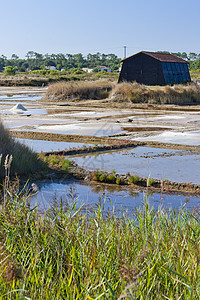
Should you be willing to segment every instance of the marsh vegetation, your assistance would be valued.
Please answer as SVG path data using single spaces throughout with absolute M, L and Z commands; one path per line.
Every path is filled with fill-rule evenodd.
M 166 210 L 161 207 L 156 210 L 148 205 L 148 199 L 144 198 L 144 202 L 142 206 L 127 216 L 127 212 L 122 210 L 117 214 L 113 205 L 112 210 L 105 210 L 103 201 L 92 207 L 78 205 L 76 196 L 72 192 L 61 198 L 56 197 L 47 210 L 41 213 L 37 205 L 31 206 L 31 192 L 19 187 L 19 183 L 7 179 L 1 189 L 0 218 L 0 293 L 2 299 L 147 299 L 200 299 L 200 269 L 199 265 L 200 257 L 199 252 L 200 242 L 199 235 L 200 231 L 199 210 L 187 211 L 184 207 L 177 210 Z M 0 155 L 2 152 L 0 175 L 3 180 L 6 168 L 6 176 L 15 174 L 29 176 L 40 171 L 47 163 L 50 167 L 67 172 L 71 163 L 62 156 L 53 155 L 45 158 L 45 164 L 32 151 L 13 140 L 6 129 L 0 123 Z M 93 175 L 99 183 L 107 182 L 111 187 L 115 182 L 118 187 L 123 183 L 114 170 L 111 174 L 95 171 Z M 136 184 L 141 178 L 135 174 L 129 175 L 128 179 L 130 183 Z M 155 183 L 150 177 L 144 184 L 150 186 Z M 59 102 L 64 98 L 60 97 Z
M 33 174 L 38 172 L 39 173 L 44 171 L 46 167 L 44 163 L 39 158 L 37 154 L 32 151 L 31 150 L 28 146 L 23 145 L 20 143 L 14 140 L 10 135 L 7 129 L 5 129 L 1 121 L 0 122 L 0 153 L 1 157 L 0 170 L 0 177 L 1 179 L 4 173 L 4 167 L 3 165 L 5 161 L 6 157 L 12 155 L 12 161 L 11 176 L 14 176 L 15 174 L 19 176 L 28 176 L 28 174 Z
M 130 217 L 123 213 L 120 218 L 113 212 L 104 211 L 103 204 L 94 209 L 86 210 L 76 206 L 76 199 L 71 195 L 72 204 L 70 206 L 68 198 L 60 200 L 56 198 L 50 209 L 41 215 L 37 210 L 37 206 L 30 210 L 30 198 L 17 191 L 6 198 L 0 212 L 1 220 L 0 225 L 1 247 L 0 262 L 0 292 L 2 299 L 99 299 L 166 299 L 180 298 L 185 299 L 196 299 L 200 298 L 199 282 L 200 278 L 199 265 L 199 220 L 197 212 L 190 213 L 183 210 L 177 211 L 166 211 L 162 209 L 155 210 L 149 206 L 147 202 Z
M 120 102 L 135 103 L 162 104 L 175 104 L 179 105 L 198 104 L 200 103 L 200 86 L 193 84 L 184 85 L 164 86 L 165 87 L 157 86 L 153 87 L 140 84 L 135 82 L 131 83 L 124 82 L 119 84 L 115 84 L 110 81 L 103 81 L 98 81 L 62 82 L 49 85 L 48 89 L 44 97 L 44 99 L 55 101 L 77 100 L 86 99 L 104 99 L 108 98 L 111 102 L 122 103 Z

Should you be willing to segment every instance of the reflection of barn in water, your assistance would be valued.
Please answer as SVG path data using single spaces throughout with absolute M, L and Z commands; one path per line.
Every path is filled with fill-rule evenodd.
M 128 57 L 122 60 L 123 63 L 121 71 L 118 82 L 126 81 L 131 82 L 135 81 L 142 84 L 151 85 L 159 85 L 174 84 L 190 82 L 191 80 L 188 68 L 188 63 L 184 60 L 175 56 L 170 54 L 149 52 L 143 51 Z

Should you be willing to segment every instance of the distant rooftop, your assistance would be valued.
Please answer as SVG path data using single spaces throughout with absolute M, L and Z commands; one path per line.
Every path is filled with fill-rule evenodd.
M 178 57 L 171 54 L 162 53 L 156 52 L 152 52 L 142 51 L 140 52 L 135 54 L 121 60 L 122 62 L 132 57 L 141 53 L 143 53 L 152 57 L 160 61 L 165 62 L 171 62 L 184 63 L 188 63 L 187 61 L 183 60 L 184 59 Z

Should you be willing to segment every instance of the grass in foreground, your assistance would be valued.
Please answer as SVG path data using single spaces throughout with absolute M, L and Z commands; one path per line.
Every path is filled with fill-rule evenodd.
M 123 299 L 200 299 L 200 222 L 198 216 L 184 211 L 177 212 L 151 209 L 147 203 L 131 218 L 124 215 L 119 217 L 111 213 L 105 214 L 101 207 L 87 213 L 63 200 L 55 202 L 53 207 L 43 214 L 38 213 L 37 208 L 30 209 L 27 198 L 16 192 L 12 197 L 7 193 L 7 198 L 0 210 L 0 235 L 1 241 L 0 246 L 1 250 L 0 259 L 0 291 L 1 299 Z

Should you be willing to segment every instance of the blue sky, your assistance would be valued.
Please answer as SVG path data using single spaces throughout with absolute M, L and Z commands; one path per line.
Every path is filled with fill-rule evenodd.
M 93 0 L 25 0 L 1 0 L 1 7 L 0 26 L 1 30 L 0 39 L 0 55 L 5 54 L 8 58 L 14 53 L 23 58 L 29 50 L 35 51 L 43 54 L 48 53 L 82 53 L 85 55 L 98 52 L 103 53 L 114 53 L 120 57 L 123 57 L 123 46 L 127 45 L 127 56 L 142 50 L 150 51 L 165 50 L 173 52 L 183 51 L 200 53 L 200 23 L 199 19 L 200 5 L 200 0 L 187 1 L 173 0 L 164 1 L 152 0 L 145 0 L 141 1 L 129 0 L 124 1 L 118 0 L 103 0 L 99 1 Z

